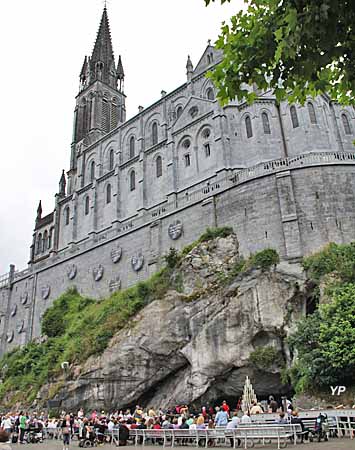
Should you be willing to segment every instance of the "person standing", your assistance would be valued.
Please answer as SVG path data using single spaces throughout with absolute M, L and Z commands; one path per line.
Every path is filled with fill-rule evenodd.
M 24 444 L 24 437 L 26 426 L 27 418 L 25 414 L 21 411 L 19 415 L 19 429 L 20 431 L 19 440 L 21 444 Z
M 63 439 L 63 450 L 69 450 L 70 441 L 71 429 L 70 415 L 66 415 L 61 424 L 62 433 Z

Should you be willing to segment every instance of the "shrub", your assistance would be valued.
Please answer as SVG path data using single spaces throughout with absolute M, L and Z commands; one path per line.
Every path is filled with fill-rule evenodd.
M 263 347 L 259 347 L 250 354 L 250 359 L 251 363 L 261 370 L 266 370 L 274 366 L 280 366 L 284 364 L 283 358 L 281 354 L 275 347 L 271 346 L 267 346 Z
M 258 252 L 251 256 L 248 262 L 249 267 L 255 268 L 259 268 L 263 270 L 266 270 L 273 266 L 278 264 L 280 261 L 279 256 L 276 250 L 269 248 L 263 250 Z
M 355 241 L 350 244 L 339 244 L 331 243 L 323 249 L 323 250 L 303 259 L 303 266 L 312 280 L 319 281 L 325 274 L 336 273 L 343 282 L 355 282 Z

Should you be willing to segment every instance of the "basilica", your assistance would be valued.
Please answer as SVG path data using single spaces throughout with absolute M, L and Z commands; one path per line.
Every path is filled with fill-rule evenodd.
M 131 118 L 126 117 L 125 73 L 121 56 L 115 58 L 111 39 L 108 13 L 105 6 L 92 54 L 85 57 L 80 74 L 80 88 L 75 102 L 73 134 L 68 170 L 62 173 L 51 214 L 43 215 L 41 201 L 38 206 L 28 268 L 19 271 L 11 264 L 9 273 L 0 278 L 1 320 L 0 326 L 1 352 L 39 336 L 42 314 L 63 291 L 74 286 L 83 294 L 99 299 L 150 276 L 161 267 L 164 255 L 173 247 L 179 250 L 196 239 L 207 227 L 232 226 L 238 237 L 240 252 L 246 256 L 265 248 L 275 248 L 283 260 L 295 261 L 319 249 L 329 242 L 349 242 L 355 239 L 355 116 L 354 109 L 333 103 L 326 94 L 307 101 L 305 105 L 278 104 L 271 91 L 260 92 L 253 86 L 258 98 L 252 106 L 238 98 L 223 107 L 218 102 L 213 84 L 206 75 L 224 56 L 209 43 L 196 65 L 187 57 L 185 83 L 169 93 L 162 91 L 160 99 Z

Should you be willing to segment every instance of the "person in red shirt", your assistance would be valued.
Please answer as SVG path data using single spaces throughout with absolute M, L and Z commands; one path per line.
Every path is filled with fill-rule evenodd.
M 228 417 L 230 414 L 230 409 L 226 401 L 224 400 L 222 403 L 221 409 L 222 408 L 226 413 L 227 411 Z

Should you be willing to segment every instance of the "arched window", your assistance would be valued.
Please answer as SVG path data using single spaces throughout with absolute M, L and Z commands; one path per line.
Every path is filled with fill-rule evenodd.
M 95 178 L 95 163 L 96 162 L 92 161 L 90 167 L 90 181 L 93 182 Z
M 307 103 L 308 111 L 311 125 L 312 124 L 317 124 L 317 120 L 315 110 L 313 103 L 309 102 Z
M 134 191 L 136 187 L 135 184 L 135 172 L 133 169 L 130 174 L 130 191 Z
M 349 120 L 346 114 L 344 112 L 341 117 L 342 117 L 343 126 L 344 128 L 345 134 L 349 135 L 352 134 L 351 131 Z
M 299 127 L 299 123 L 297 113 L 296 108 L 293 104 L 290 109 L 291 120 L 292 122 L 293 128 L 295 128 Z
M 108 184 L 106 188 L 106 202 L 107 204 L 111 203 L 111 184 Z
M 113 170 L 114 166 L 114 151 L 112 148 L 109 153 L 109 169 L 110 171 Z
M 53 228 L 51 228 L 49 233 L 48 242 L 48 248 L 49 250 L 52 246 L 53 234 Z
M 135 139 L 133 135 L 130 139 L 129 144 L 129 157 L 132 158 L 135 156 Z
M 154 122 L 152 126 L 152 145 L 154 145 L 158 143 L 158 126 L 156 122 Z
M 48 246 L 48 234 L 47 229 L 44 233 L 43 238 L 43 243 L 42 250 L 43 252 L 47 250 Z
M 251 120 L 250 116 L 247 116 L 245 120 L 245 122 L 247 138 L 251 138 L 253 136 Z
M 37 238 L 37 254 L 41 253 L 42 245 L 42 234 L 40 233 Z
M 178 119 L 181 115 L 183 110 L 182 106 L 179 106 L 176 111 L 176 115 Z
M 162 160 L 161 156 L 158 156 L 156 159 L 156 177 L 158 178 L 162 176 Z
M 212 88 L 208 88 L 206 94 L 208 100 L 213 100 L 211 101 L 215 100 L 215 97 L 214 92 Z
M 265 112 L 263 112 L 262 115 L 262 121 L 264 134 L 271 134 L 270 124 L 268 116 L 269 115 Z
M 70 217 L 70 209 L 68 205 L 65 209 L 64 215 L 65 217 L 65 225 L 69 225 Z
M 85 201 L 85 215 L 88 215 L 89 214 L 90 202 L 89 196 L 86 196 Z

